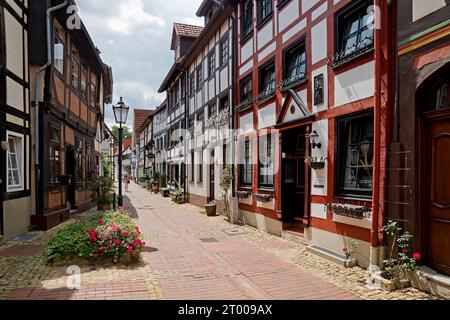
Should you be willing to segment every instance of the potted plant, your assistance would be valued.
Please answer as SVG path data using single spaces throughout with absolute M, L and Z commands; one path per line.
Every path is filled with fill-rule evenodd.
M 90 183 L 90 189 L 92 193 L 91 195 L 92 201 L 96 202 L 98 211 L 109 210 L 113 201 L 112 192 L 113 183 L 111 177 L 98 177 L 95 181 Z
M 226 165 L 224 169 L 220 178 L 220 189 L 222 189 L 222 194 L 220 198 L 223 201 L 224 205 L 224 213 L 227 218 L 231 221 L 230 198 L 229 194 L 230 192 L 231 186 L 234 178 L 233 167 L 232 165 Z
M 215 201 L 210 201 L 209 203 L 205 204 L 206 215 L 209 217 L 215 217 L 217 212 L 217 205 Z
M 346 257 L 345 266 L 347 268 L 353 268 L 357 266 L 358 262 L 353 256 L 355 250 L 359 245 L 358 241 L 352 240 L 349 245 L 344 248 L 343 251 Z
M 174 190 L 171 195 L 172 197 L 172 201 L 178 204 L 180 204 L 184 203 L 184 190 L 182 188 L 178 188 Z
M 397 289 L 402 289 L 410 286 L 411 283 L 409 277 L 410 273 L 416 271 L 419 263 L 422 258 L 419 252 L 412 253 L 410 246 L 410 243 L 413 237 L 409 232 L 403 232 L 401 228 L 398 228 L 398 222 L 388 221 L 387 225 L 383 227 L 382 231 L 386 233 L 390 245 L 388 248 L 388 259 L 384 261 L 387 279 L 393 282 Z

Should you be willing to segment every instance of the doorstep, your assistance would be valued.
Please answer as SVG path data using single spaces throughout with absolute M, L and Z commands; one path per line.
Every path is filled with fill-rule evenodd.
M 450 277 L 439 273 L 432 269 L 426 266 L 421 266 L 415 274 L 411 280 L 413 286 L 418 289 L 422 291 L 430 293 L 444 299 L 450 299 Z
M 345 267 L 347 259 L 345 255 L 340 254 L 325 248 L 321 247 L 317 245 L 311 245 L 306 248 L 306 251 L 321 257 L 325 259 L 333 262 L 344 267 Z

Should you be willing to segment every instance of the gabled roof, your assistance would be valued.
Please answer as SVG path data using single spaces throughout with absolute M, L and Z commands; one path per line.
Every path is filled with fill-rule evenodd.
M 290 89 L 287 96 L 284 101 L 281 111 L 276 124 L 275 128 L 280 128 L 291 125 L 311 121 L 315 116 L 310 112 L 308 107 L 298 94 L 294 90 Z
M 173 32 L 171 46 L 171 50 L 175 50 L 176 37 L 180 37 L 196 38 L 199 36 L 203 29 L 203 27 L 201 26 L 192 25 L 179 23 L 174 23 L 173 26 Z

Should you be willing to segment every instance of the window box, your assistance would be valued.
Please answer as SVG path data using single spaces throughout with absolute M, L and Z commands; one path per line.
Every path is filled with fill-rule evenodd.
M 308 81 L 308 77 L 307 79 L 306 74 L 304 74 L 300 76 L 295 78 L 287 79 L 283 80 L 282 84 L 281 85 L 281 91 L 285 92 L 286 91 L 293 88 L 303 84 L 307 82 Z
M 236 194 L 237 198 L 240 199 L 247 199 L 251 197 L 252 196 L 252 192 L 248 191 L 237 191 Z
M 275 90 L 272 90 L 268 91 L 260 93 L 256 101 L 257 101 L 258 104 L 261 104 L 271 99 L 275 96 Z
M 264 203 L 268 203 L 273 199 L 273 195 L 269 194 L 256 194 L 255 196 L 257 201 Z
M 333 214 L 348 217 L 355 219 L 363 220 L 364 219 L 370 219 L 372 211 L 371 208 L 370 208 L 363 206 L 358 206 L 343 204 L 333 204 L 329 203 L 331 204 L 326 204 L 326 206 Z

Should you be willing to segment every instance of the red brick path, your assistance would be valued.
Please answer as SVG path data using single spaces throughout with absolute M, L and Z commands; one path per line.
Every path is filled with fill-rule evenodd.
M 149 299 L 151 288 L 147 286 L 147 280 L 151 279 L 152 285 L 157 286 L 166 299 L 218 300 L 263 299 L 355 299 L 355 296 L 284 260 L 263 249 L 257 247 L 237 236 L 230 236 L 206 220 L 171 204 L 168 200 L 152 195 L 148 191 L 131 184 L 124 203 L 137 218 L 137 222 L 147 241 L 147 247 L 143 255 L 150 265 L 153 273 L 130 281 L 101 282 L 92 284 L 82 284 L 80 290 L 71 290 L 62 287 L 15 289 L 8 299 L 55 300 L 74 299 L 78 300 L 129 299 Z M 280 239 L 275 238 L 267 241 L 267 247 L 289 247 L 290 243 Z

